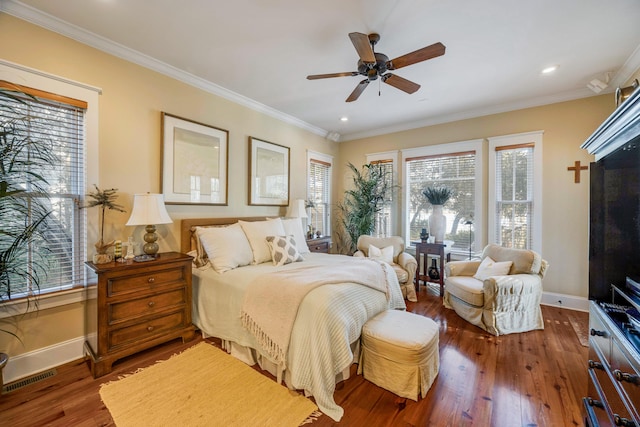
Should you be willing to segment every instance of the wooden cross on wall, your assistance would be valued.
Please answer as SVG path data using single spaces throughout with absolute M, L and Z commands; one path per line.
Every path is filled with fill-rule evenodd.
M 576 183 L 580 183 L 580 172 L 583 170 L 588 170 L 588 166 L 581 166 L 581 162 L 579 161 L 574 161 L 574 166 L 570 167 L 567 168 L 568 171 L 574 171 L 574 182 Z

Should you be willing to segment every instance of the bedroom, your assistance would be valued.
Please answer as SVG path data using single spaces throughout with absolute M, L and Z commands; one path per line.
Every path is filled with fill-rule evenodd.
M 159 227 L 161 251 L 179 249 L 179 219 L 191 217 L 267 216 L 284 215 L 286 209 L 248 206 L 246 201 L 248 148 L 247 136 L 259 136 L 291 147 L 291 177 L 306 176 L 307 150 L 332 156 L 337 166 L 333 171 L 333 200 L 338 200 L 344 189 L 344 165 L 349 162 L 359 165 L 364 163 L 368 154 L 432 144 L 441 144 L 539 130 L 544 130 L 543 218 L 544 228 L 542 252 L 552 266 L 544 282 L 549 304 L 562 300 L 564 305 L 584 309 L 587 295 L 588 265 L 588 186 L 585 172 L 581 184 L 574 183 L 573 174 L 565 169 L 577 160 L 587 165 L 593 159 L 580 145 L 613 110 L 612 93 L 450 122 L 384 135 L 367 137 L 339 144 L 299 127 L 106 53 L 6 13 L 0 13 L 0 38 L 19 43 L 1 43 L 0 59 L 101 88 L 100 105 L 99 146 L 94 147 L 99 160 L 89 182 L 119 189 L 122 204 L 130 212 L 133 193 L 160 191 L 160 112 L 165 111 L 230 130 L 230 181 L 241 191 L 229 197 L 229 206 L 199 207 L 174 205 L 168 209 L 175 223 Z M 81 355 L 85 331 L 83 301 L 72 298 L 61 306 L 49 308 L 44 304 L 37 318 L 27 320 L 21 325 L 28 337 L 23 346 L 1 337 L 2 347 L 8 346 L 13 355 L 30 355 L 46 349 L 48 359 L 65 361 Z M 109 212 L 105 235 L 125 238 L 132 230 L 125 225 L 129 213 Z M 304 198 L 306 190 L 303 180 L 293 179 L 291 183 L 291 198 Z M 92 211 L 88 242 L 95 242 L 97 213 Z M 26 365 L 27 371 L 39 368 Z M 349 44 L 345 33 L 343 43 Z M 143 230 L 136 229 L 139 238 Z

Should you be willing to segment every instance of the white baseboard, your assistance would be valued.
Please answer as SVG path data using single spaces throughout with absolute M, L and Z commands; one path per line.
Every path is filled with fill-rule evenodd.
M 50 346 L 15 356 L 11 356 L 2 373 L 4 383 L 6 384 L 73 361 L 84 357 L 84 352 L 83 348 L 86 337 L 82 336 Z
M 545 305 L 574 310 L 589 312 L 589 302 L 588 298 L 549 292 L 543 292 L 541 300 L 541 304 Z

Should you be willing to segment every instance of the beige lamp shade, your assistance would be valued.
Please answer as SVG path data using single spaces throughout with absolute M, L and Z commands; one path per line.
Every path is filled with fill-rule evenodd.
M 156 231 L 155 225 L 173 223 L 166 210 L 162 194 L 144 193 L 146 194 L 135 194 L 134 199 L 132 212 L 126 226 L 146 225 L 146 233 L 144 236 L 145 244 L 142 248 L 147 255 L 155 255 L 158 251 L 159 247 L 156 242 L 158 238 Z
M 306 211 L 305 206 L 305 201 L 302 199 L 297 199 L 292 202 L 287 211 L 286 216 L 292 218 L 308 218 Z

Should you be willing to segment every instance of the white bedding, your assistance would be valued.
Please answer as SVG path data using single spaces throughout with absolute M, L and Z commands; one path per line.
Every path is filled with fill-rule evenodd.
M 304 390 L 307 395 L 313 395 L 321 411 L 338 422 L 344 412 L 333 399 L 337 375 L 350 366 L 354 358 L 351 344 L 358 340 L 363 325 L 368 319 L 389 308 L 396 309 L 406 308 L 395 272 L 385 268 L 390 286 L 390 297 L 388 301 L 384 293 L 368 287 L 351 283 L 320 286 L 309 293 L 302 302 L 292 332 L 283 379 L 290 388 Z M 211 269 L 194 269 L 193 286 L 193 322 L 206 334 L 250 348 L 264 357 L 254 337 L 242 327 L 240 314 L 246 286 L 253 280 L 272 271 L 284 271 L 296 268 L 302 264 L 327 265 L 329 269 L 336 257 L 349 258 L 344 256 L 319 253 L 304 254 L 305 261 L 276 267 L 269 263 L 242 267 L 220 274 Z M 283 373 L 277 372 L 279 382 Z

